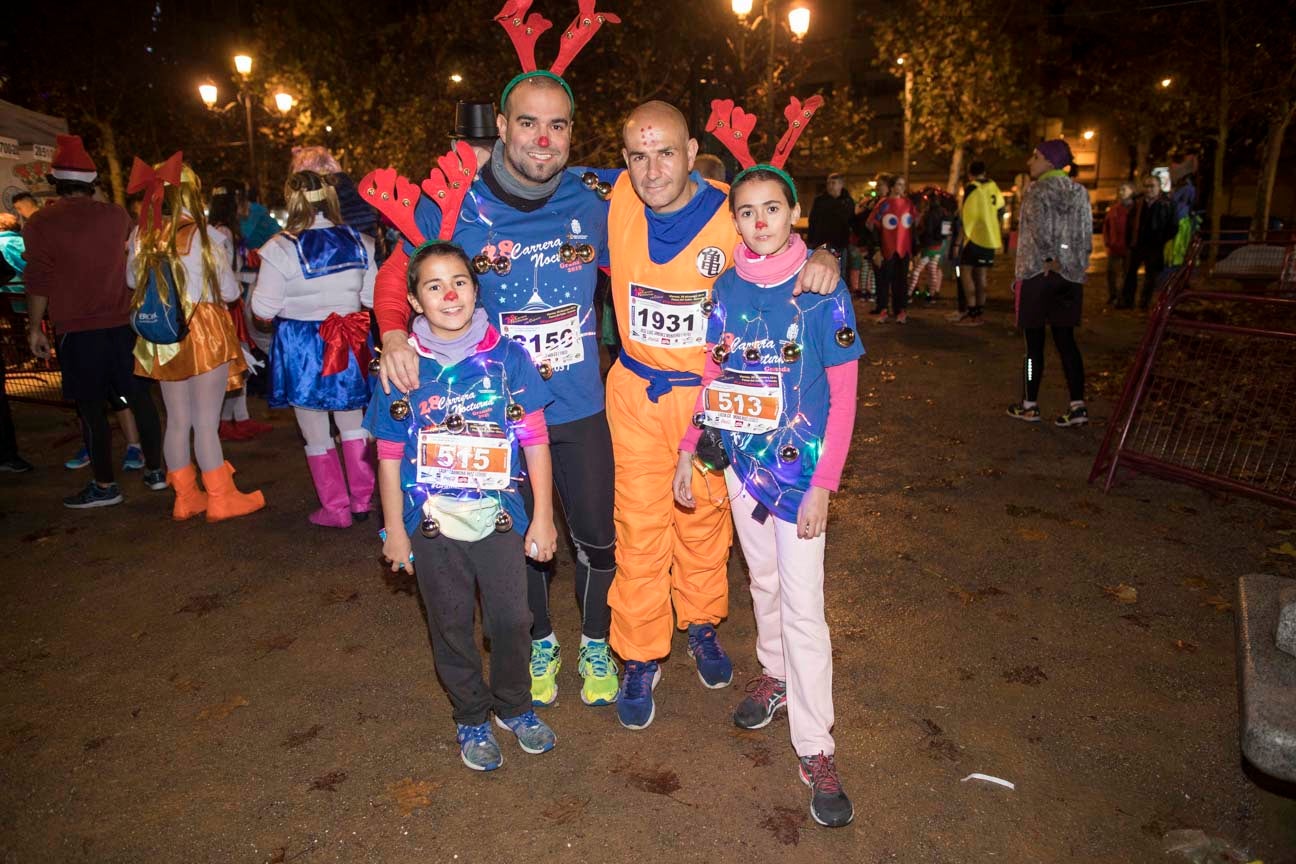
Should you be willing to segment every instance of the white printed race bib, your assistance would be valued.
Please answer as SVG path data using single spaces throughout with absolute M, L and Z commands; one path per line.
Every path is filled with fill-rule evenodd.
M 534 363 L 549 362 L 552 366 L 560 368 L 578 364 L 584 359 L 584 345 L 580 329 L 579 306 L 574 303 L 545 310 L 504 312 L 500 316 L 500 330 L 502 335 L 524 345 L 530 354 Z
M 766 433 L 778 428 L 783 404 L 780 374 L 726 371 L 706 388 L 704 399 L 705 421 L 707 425 L 734 432 L 757 434 Z
M 453 433 L 440 426 L 420 430 L 418 434 L 418 456 L 416 466 L 416 482 L 440 488 L 502 490 L 509 487 L 511 475 L 511 447 L 505 432 L 496 424 L 488 422 L 468 422 L 463 432 Z
M 701 312 L 701 304 L 708 299 L 708 291 L 670 292 L 631 282 L 629 287 L 630 335 L 632 340 L 649 346 L 670 348 L 701 347 L 705 344 L 707 317 Z

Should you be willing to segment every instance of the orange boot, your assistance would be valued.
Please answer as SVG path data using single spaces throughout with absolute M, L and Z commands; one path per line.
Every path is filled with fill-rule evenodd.
M 196 467 L 191 463 L 182 469 L 167 473 L 167 482 L 175 491 L 176 497 L 173 509 L 173 518 L 177 521 L 182 521 L 202 513 L 208 509 L 208 495 L 198 487 Z
M 235 470 L 227 460 L 220 468 L 210 471 L 204 471 L 202 476 L 208 495 L 207 522 L 214 522 L 236 517 L 254 512 L 265 506 L 264 496 L 259 490 L 249 493 L 242 493 L 237 490 L 233 481 Z

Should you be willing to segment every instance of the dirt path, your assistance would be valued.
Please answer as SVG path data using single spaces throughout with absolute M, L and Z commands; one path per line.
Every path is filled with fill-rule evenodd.
M 943 323 L 951 301 L 915 313 L 908 327 L 862 325 L 861 408 L 844 490 L 834 498 L 827 559 L 829 616 L 834 642 L 838 759 L 859 816 L 850 828 L 830 832 L 811 824 L 782 718 L 760 733 L 739 732 L 727 717 L 756 668 L 751 607 L 738 557 L 731 568 L 731 617 L 719 632 L 737 667 L 732 689 L 701 689 L 678 638 L 658 691 L 658 720 L 644 733 L 622 730 L 612 709 L 587 709 L 577 698 L 575 611 L 568 568 L 554 585 L 557 632 L 569 646 L 560 706 L 545 712 L 561 739 L 554 753 L 530 758 L 506 742 L 504 769 L 484 777 L 464 770 L 455 752 L 448 703 L 437 685 L 414 584 L 382 575 L 372 523 L 334 532 L 304 522 L 314 499 L 290 416 L 280 413 L 267 440 L 228 447 L 242 485 L 262 487 L 271 506 L 262 516 L 214 526 L 169 521 L 169 497 L 128 482 L 124 507 L 68 512 L 57 501 L 86 478 L 61 469 L 69 420 L 50 409 L 17 408 L 21 441 L 39 472 L 0 480 L 0 531 L 6 555 L 0 598 L 0 862 L 299 862 L 582 861 L 1137 862 L 1162 860 L 1161 837 L 1171 828 L 1198 827 L 1274 864 L 1296 861 L 1296 800 L 1259 789 L 1238 761 L 1231 600 L 1235 576 L 1256 570 L 1296 575 L 1293 559 L 1272 553 L 1296 515 L 1156 481 L 1132 478 L 1108 496 L 1084 483 L 1142 319 L 1091 311 L 1080 337 L 1094 393 L 1092 426 L 1072 431 L 1019 423 L 1002 415 L 1017 390 L 1020 341 L 1008 328 L 1008 303 L 991 303 L 988 326 L 964 330 Z M 1048 417 L 1065 407 L 1060 369 L 1050 346 L 1042 401 Z M 1013 781 L 1015 791 L 961 778 L 976 771 Z

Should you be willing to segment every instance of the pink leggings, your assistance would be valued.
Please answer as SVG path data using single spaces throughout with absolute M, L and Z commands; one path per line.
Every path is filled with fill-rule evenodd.
M 751 518 L 757 502 L 742 486 L 731 468 L 724 471 L 736 530 L 750 574 L 750 586 L 757 629 L 757 655 L 765 674 L 787 682 L 787 709 L 793 747 L 799 757 L 834 753 L 835 744 L 830 731 L 835 721 L 832 697 L 832 657 L 829 630 L 824 616 L 823 563 L 826 534 L 812 540 L 798 539 L 796 525 L 769 515 L 763 524 Z

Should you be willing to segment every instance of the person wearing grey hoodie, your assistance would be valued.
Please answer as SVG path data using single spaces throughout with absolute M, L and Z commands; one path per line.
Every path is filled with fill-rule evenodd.
M 1044 364 L 1045 328 L 1050 326 L 1067 382 L 1070 399 L 1069 409 L 1053 421 L 1060 427 L 1083 425 L 1089 421 L 1084 400 L 1084 371 L 1082 357 L 1073 334 L 1080 322 L 1083 302 L 1083 287 L 1092 247 L 1092 222 L 1087 191 L 1065 172 L 1073 163 L 1071 150 L 1063 139 L 1055 139 L 1039 143 L 1026 164 L 1032 180 L 1023 198 L 1016 263 L 1017 323 L 1026 339 L 1023 400 L 1008 407 L 1009 416 L 1028 422 L 1041 421 L 1038 397 Z

